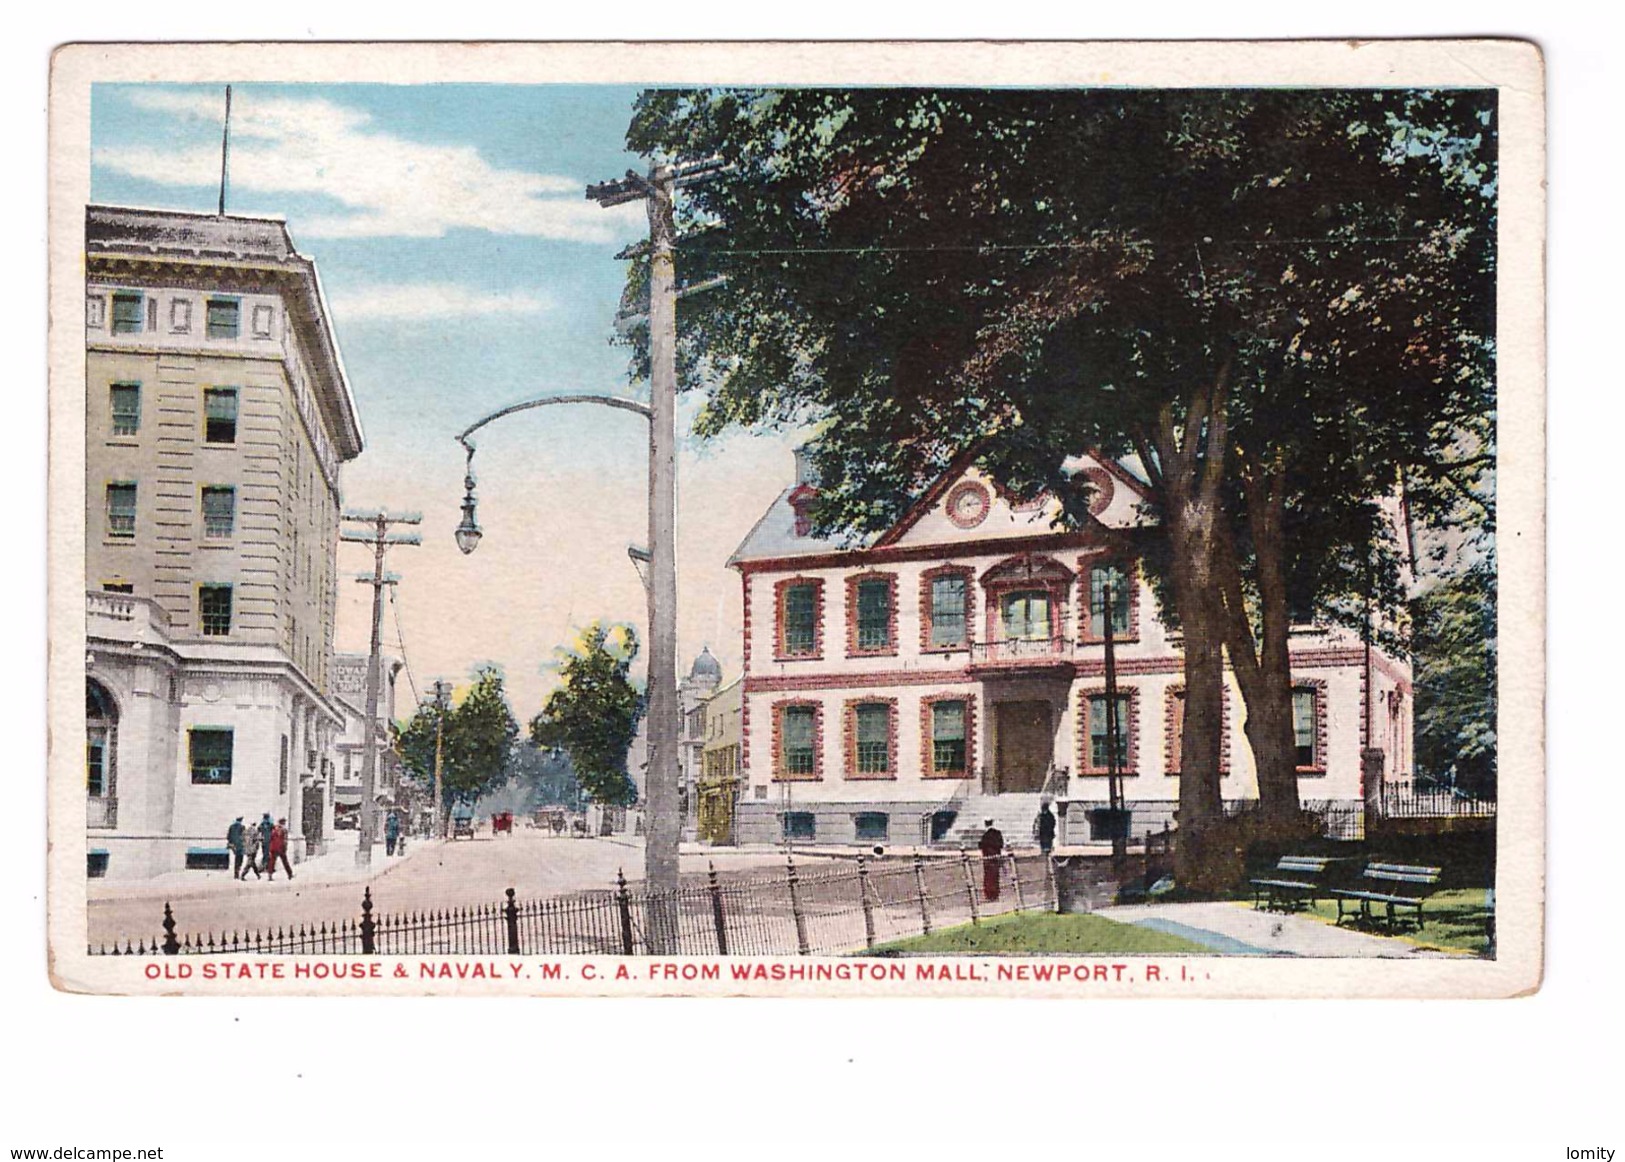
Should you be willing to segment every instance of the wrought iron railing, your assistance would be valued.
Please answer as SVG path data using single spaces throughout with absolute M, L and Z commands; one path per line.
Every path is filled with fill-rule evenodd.
M 1059 637 L 1028 639 L 1022 638 L 975 642 L 970 645 L 971 664 L 988 664 L 1055 661 L 1068 659 L 1073 655 L 1075 643 L 1070 639 Z
M 588 954 L 641 955 L 659 952 L 683 955 L 820 955 L 852 953 L 1001 914 L 1057 907 L 1053 861 L 1039 854 L 1007 854 L 987 860 L 966 850 L 947 857 L 860 858 L 803 868 L 790 859 L 779 874 L 690 875 L 676 892 L 652 892 L 618 878 L 613 889 L 521 902 L 509 888 L 503 901 L 465 907 L 394 913 L 377 912 L 369 887 L 365 889 L 359 917 L 270 929 L 198 934 L 183 932 L 169 904 L 165 904 L 159 936 L 93 942 L 88 952 L 101 955 L 318 954 L 394 955 L 485 954 L 542 955 Z

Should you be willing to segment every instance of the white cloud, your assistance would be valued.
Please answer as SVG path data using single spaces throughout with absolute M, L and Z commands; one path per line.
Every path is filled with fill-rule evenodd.
M 643 214 L 637 204 L 607 211 L 586 200 L 581 179 L 494 167 L 472 147 L 414 142 L 372 128 L 370 114 L 324 100 L 245 95 L 233 105 L 229 187 L 237 192 L 322 194 L 343 204 L 349 212 L 300 217 L 298 237 L 439 237 L 455 227 L 587 242 L 613 241 L 635 235 Z M 218 183 L 220 159 L 217 145 L 189 147 L 111 146 L 94 151 L 95 166 L 168 186 L 209 187 Z M 217 122 L 222 112 L 216 96 L 161 90 L 134 91 L 129 99 L 140 108 L 174 118 Z
M 546 296 L 531 292 L 480 292 L 451 282 L 364 286 L 352 292 L 332 295 L 335 319 L 341 325 L 362 321 L 385 320 L 421 320 L 462 316 L 510 315 L 540 314 L 553 305 Z

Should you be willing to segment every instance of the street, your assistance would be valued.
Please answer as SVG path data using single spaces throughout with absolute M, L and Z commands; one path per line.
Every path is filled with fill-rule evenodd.
M 299 874 L 306 865 L 297 865 L 295 880 L 233 882 L 228 873 L 188 873 L 198 882 L 153 884 L 94 882 L 88 906 L 88 944 L 160 939 L 164 904 L 171 903 L 178 935 L 271 929 L 359 918 L 364 887 L 370 886 L 377 912 L 399 913 L 499 903 L 510 886 L 521 900 L 545 898 L 582 890 L 613 888 L 618 870 L 632 883 L 642 878 L 644 857 L 642 839 L 620 838 L 570 839 L 521 828 L 510 835 L 433 843 L 413 841 L 405 858 L 386 859 L 381 844 L 374 852 L 375 873 L 368 878 L 333 879 Z M 713 861 L 719 871 L 754 867 L 783 868 L 782 852 L 764 851 L 684 854 L 682 872 L 702 874 Z

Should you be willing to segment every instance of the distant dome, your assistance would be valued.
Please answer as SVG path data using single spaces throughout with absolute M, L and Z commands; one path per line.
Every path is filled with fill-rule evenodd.
M 689 678 L 693 680 L 708 681 L 712 683 L 720 682 L 722 675 L 722 666 L 709 651 L 708 647 L 703 647 L 701 653 L 694 661 L 690 671 Z

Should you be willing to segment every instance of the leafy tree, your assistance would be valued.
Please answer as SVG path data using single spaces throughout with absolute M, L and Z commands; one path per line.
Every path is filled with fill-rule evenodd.
M 1475 794 L 1493 797 L 1496 792 L 1497 689 L 1496 576 L 1493 558 L 1482 558 L 1462 573 L 1437 585 L 1415 601 L 1416 772 Z
M 560 748 L 568 755 L 578 783 L 595 802 L 608 805 L 628 805 L 636 800 L 636 788 L 628 772 L 628 755 L 644 708 L 642 696 L 629 680 L 629 668 L 638 651 L 637 633 L 629 626 L 608 627 L 596 621 L 578 634 L 576 642 L 555 652 L 563 683 L 549 694 L 542 710 L 530 723 L 530 741 L 536 748 Z
M 1392 492 L 1404 471 L 1419 507 L 1492 452 L 1494 96 L 1390 91 L 713 91 L 644 93 L 628 134 L 631 147 L 656 155 L 723 157 L 730 170 L 688 190 L 681 268 L 692 283 L 726 277 L 726 286 L 685 299 L 679 342 L 684 385 L 708 392 L 698 429 L 817 421 L 821 527 L 864 531 L 884 526 L 965 448 L 1021 496 L 1048 490 L 1062 501 L 1064 523 L 1121 542 L 1088 515 L 1089 488 L 1063 466 L 1081 448 L 1138 459 L 1160 524 L 1145 554 L 1184 633 L 1187 704 L 1180 793 L 1182 883 L 1202 879 L 1203 834 L 1218 816 L 1221 689 L 1227 651 L 1242 687 L 1265 811 L 1283 821 L 1296 816 L 1287 635 L 1294 609 L 1335 610 L 1358 593 L 1396 593 L 1398 559 L 1372 497 Z M 646 271 L 634 267 L 626 295 L 641 297 Z
M 505 697 L 503 675 L 498 667 L 489 665 L 477 669 L 472 685 L 454 693 L 444 721 L 441 814 L 457 803 L 471 803 L 506 780 L 512 751 L 520 730 Z M 397 742 L 405 768 L 414 779 L 432 788 L 440 711 L 432 699 L 423 701 L 412 718 L 397 728 Z
M 526 791 L 527 801 L 535 806 L 575 806 L 577 802 L 578 785 L 569 756 L 562 749 L 541 749 L 527 739 L 515 748 L 512 766 L 512 779 Z

